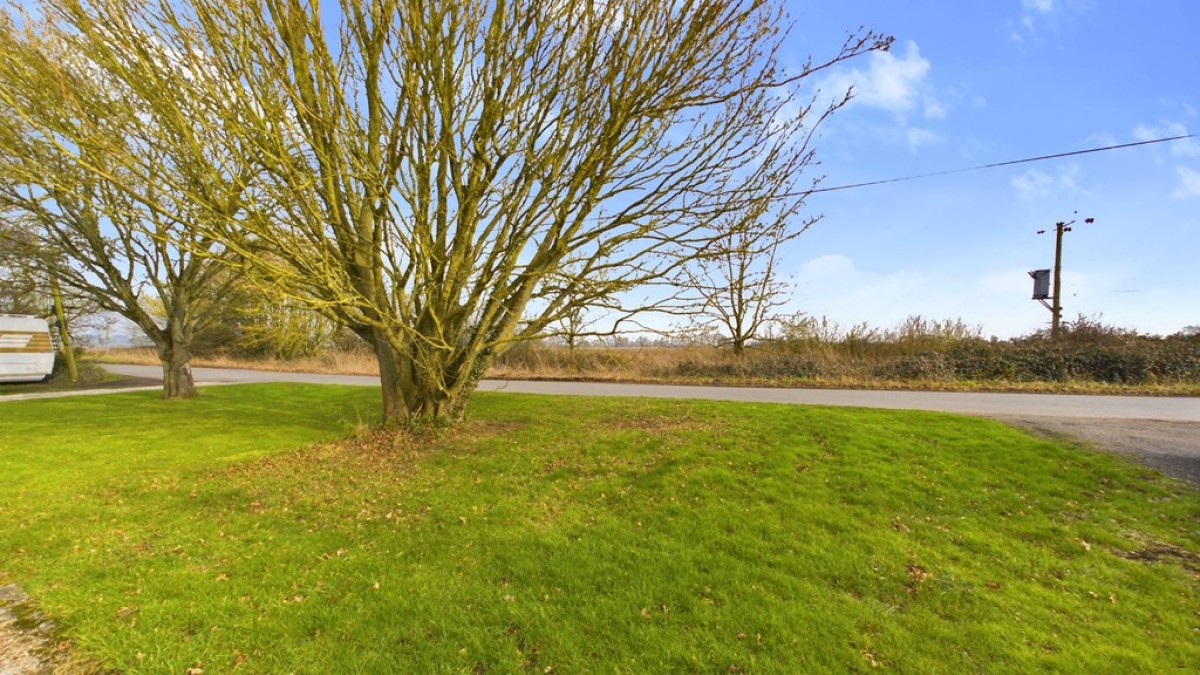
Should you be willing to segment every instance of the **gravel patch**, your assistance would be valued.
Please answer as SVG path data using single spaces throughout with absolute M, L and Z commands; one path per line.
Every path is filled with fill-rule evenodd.
M 1126 419 L 1115 420 L 1107 419 L 1059 417 L 996 416 L 995 419 L 1047 436 L 1065 437 L 1083 442 L 1097 449 L 1122 455 L 1189 484 L 1194 488 L 1200 489 L 1200 422 Z
M 12 584 L 0 586 L 0 675 L 40 675 L 60 672 L 62 650 L 54 642 L 55 625 L 29 606 L 29 598 L 18 586 Z

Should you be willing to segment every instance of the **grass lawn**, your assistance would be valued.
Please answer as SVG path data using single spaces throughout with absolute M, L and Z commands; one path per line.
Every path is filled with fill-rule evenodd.
M 358 431 L 376 415 L 377 390 L 308 385 L 249 385 L 208 389 L 198 401 L 161 402 L 156 392 L 0 403 L 0 583 L 19 583 L 61 627 L 77 653 L 118 672 L 179 673 L 196 666 L 206 673 L 479 672 L 864 672 L 1187 671 L 1199 667 L 1200 499 L 1194 491 L 1113 457 L 1030 436 L 997 423 L 949 415 L 756 404 L 478 394 L 462 428 L 420 441 Z

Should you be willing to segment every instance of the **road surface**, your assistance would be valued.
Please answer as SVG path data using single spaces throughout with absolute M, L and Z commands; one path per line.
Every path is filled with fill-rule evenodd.
M 923 410 L 990 416 L 1155 420 L 1200 423 L 1200 398 L 991 393 L 719 387 L 581 382 L 515 381 L 483 380 L 478 390 L 561 395 L 679 398 Z M 193 373 L 197 383 L 276 382 L 297 382 L 378 386 L 378 378 L 371 376 L 331 375 L 234 369 L 194 368 Z M 159 366 L 105 365 L 110 372 L 137 377 L 162 379 Z

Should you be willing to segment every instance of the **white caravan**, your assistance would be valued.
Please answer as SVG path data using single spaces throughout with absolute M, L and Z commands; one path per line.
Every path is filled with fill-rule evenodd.
M 47 379 L 53 371 L 55 352 L 47 321 L 36 316 L 22 315 L 0 314 L 0 383 L 17 382 L 38 382 Z

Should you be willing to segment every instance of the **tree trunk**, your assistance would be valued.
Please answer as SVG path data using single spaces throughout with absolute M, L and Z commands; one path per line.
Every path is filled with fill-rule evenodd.
M 191 398 L 197 395 L 190 363 L 192 356 L 191 348 L 192 333 L 186 312 L 186 305 L 181 298 L 175 296 L 173 304 L 168 307 L 168 318 L 166 327 L 158 332 L 158 353 L 163 370 L 163 399 Z
M 424 367 L 418 367 L 412 354 L 396 350 L 383 332 L 373 328 L 361 328 L 354 331 L 373 348 L 379 369 L 382 394 L 382 424 L 387 425 L 406 425 L 414 423 L 426 423 L 441 424 L 458 422 L 462 419 L 466 404 L 477 385 L 482 373 L 495 357 L 492 353 L 476 355 L 469 369 L 443 363 L 444 371 L 437 371 L 438 362 L 421 361 Z
M 732 348 L 735 356 L 740 357 L 744 355 L 747 338 L 739 335 L 734 337 L 732 341 Z
M 168 339 L 158 347 L 158 354 L 163 370 L 163 399 L 190 398 L 196 396 L 195 386 L 190 364 L 191 355 L 190 345 L 182 344 L 175 344 L 173 340 Z
M 368 339 L 375 353 L 380 375 L 382 394 L 382 420 L 385 425 L 405 423 L 410 417 L 406 392 L 409 379 L 402 376 L 401 368 L 394 350 L 384 336 L 372 333 Z

